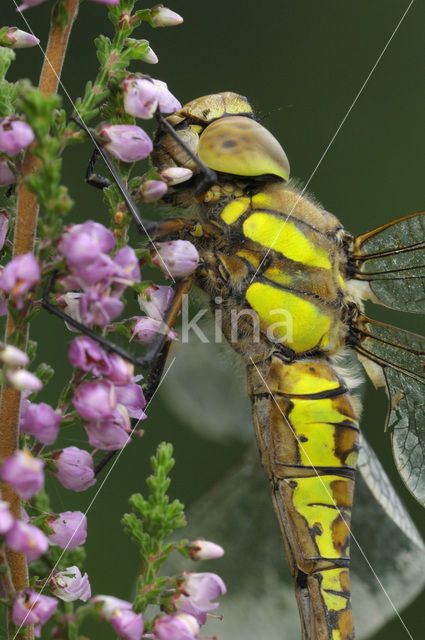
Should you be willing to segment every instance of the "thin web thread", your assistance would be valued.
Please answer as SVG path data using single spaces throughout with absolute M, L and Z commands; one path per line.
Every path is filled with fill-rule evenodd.
M 378 57 L 367 76 L 347 111 L 318 161 L 315 167 L 294 204 L 287 215 L 276 236 L 258 266 L 250 282 L 252 283 L 263 264 L 280 235 L 288 220 L 291 216 L 307 189 L 310 183 L 328 152 L 340 131 L 354 107 L 386 51 L 410 9 L 414 2 L 414 0 L 411 1 L 401 17 Z
M 134 432 L 142 419 L 139 419 L 131 431 L 123 447 L 118 452 L 107 472 L 102 482 L 91 500 L 75 530 L 59 557 L 46 580 L 37 597 L 25 616 L 14 637 L 13 640 L 17 638 L 21 629 L 25 624 L 25 622 L 32 610 L 38 604 L 38 596 L 42 595 L 42 594 L 73 539 L 91 508 L 105 485 L 105 484 L 119 460 L 124 450 L 129 443 Z M 154 393 L 144 409 L 148 409 L 148 408 L 167 375 L 177 358 L 174 357 L 161 379 Z
M 311 467 L 323 486 L 327 494 L 345 525 L 352 539 L 355 543 L 367 564 L 369 568 L 390 604 L 405 630 L 411 640 L 414 640 L 400 614 L 392 600 L 367 557 L 362 547 L 356 537 L 353 533 L 350 525 L 345 518 L 325 484 L 302 443 L 295 432 L 290 422 L 282 410 L 264 378 L 253 359 L 250 358 L 251 362 L 254 366 L 268 392 L 268 393 L 273 400 L 286 423 L 290 429 L 300 448 L 307 459 Z
M 61 87 L 69 102 L 80 120 L 85 124 L 86 124 L 66 88 L 59 77 L 40 43 L 37 44 L 42 53 L 44 58 L 50 66 L 58 81 L 59 86 Z M 175 280 L 170 272 L 167 265 L 160 254 L 152 238 L 145 227 L 142 219 L 139 219 L 139 223 L 145 235 L 153 247 L 159 259 L 171 279 L 175 284 Z M 12 0 L 12 1 L 24 22 L 30 33 L 35 37 L 36 37 L 30 25 L 25 17 L 19 9 L 16 0 Z M 100 148 L 96 140 L 91 139 L 97 150 L 100 151 Z

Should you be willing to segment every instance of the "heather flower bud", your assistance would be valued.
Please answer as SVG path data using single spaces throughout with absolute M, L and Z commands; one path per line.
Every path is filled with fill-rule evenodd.
M 127 113 L 135 117 L 146 119 L 152 118 L 156 111 L 158 105 L 157 88 L 150 79 L 134 76 L 130 76 L 125 79 L 123 84 L 124 100 L 124 108 Z
M 15 175 L 11 170 L 7 161 L 8 160 L 2 159 L 4 160 L 0 160 L 0 187 L 9 185 L 15 183 Z
M 4 245 L 8 230 L 9 222 L 9 217 L 7 214 L 0 210 L 0 249 L 2 249 Z
M 17 11 L 23 11 L 28 8 L 34 7 L 44 2 L 46 0 L 25 0 L 25 2 L 17 8 Z
M 212 542 L 204 540 L 195 540 L 192 542 L 193 548 L 190 552 L 191 558 L 195 560 L 205 560 L 214 559 L 222 557 L 224 553 L 224 549 L 220 546 Z
M 20 30 L 16 27 L 10 27 L 7 31 L 0 43 L 1 47 L 2 46 L 8 47 L 13 49 L 24 48 L 35 46 L 40 42 L 38 38 L 31 34 Z
M 140 640 L 143 634 L 144 623 L 142 614 L 137 614 L 132 610 L 127 609 L 123 610 L 118 609 L 111 617 L 110 620 L 111 625 L 115 632 L 124 640 Z
M 143 59 L 143 61 L 149 64 L 157 64 L 158 62 L 158 57 L 150 46 L 148 46 L 148 48 Z
M 152 80 L 158 91 L 158 100 L 159 108 L 162 113 L 172 113 L 180 109 L 182 105 L 169 90 L 167 84 L 163 81 L 156 79 Z
M 159 173 L 169 186 L 177 185 L 190 179 L 193 174 L 191 170 L 187 168 L 181 167 L 169 167 L 169 168 L 159 171 Z
M 33 374 L 23 369 L 17 370 L 8 370 L 5 374 L 5 378 L 8 384 L 13 387 L 19 391 L 26 391 L 35 392 L 41 390 L 43 386 L 41 380 Z
M 132 328 L 132 339 L 135 339 L 139 344 L 146 345 L 150 344 L 157 333 L 166 333 L 166 339 L 167 341 L 178 339 L 178 335 L 173 328 L 169 329 L 167 325 L 161 320 L 142 316 L 133 318 L 135 321 Z
M 85 602 L 91 597 L 91 590 L 87 573 L 82 576 L 78 566 L 72 566 L 62 571 L 54 571 L 49 578 L 49 586 L 51 593 L 66 602 L 72 602 L 78 600 Z
M 104 419 L 97 421 L 85 423 L 84 427 L 88 436 L 90 445 L 98 449 L 109 450 L 115 450 L 122 449 L 128 442 L 130 438 L 131 426 L 127 409 L 122 405 L 117 405 L 117 408 L 112 415 Z
M 81 511 L 66 511 L 54 516 L 49 517 L 47 521 L 52 532 L 48 536 L 50 543 L 58 546 L 63 549 L 70 550 L 85 543 L 87 535 L 87 518 Z
M 146 415 L 143 410 L 146 405 L 146 401 L 143 392 L 142 387 L 134 382 L 131 382 L 125 385 L 117 386 L 115 389 L 117 402 L 125 407 L 130 417 L 140 420 L 145 419 Z M 135 378 L 136 381 L 139 378 Z
M 46 596 L 37 593 L 31 589 L 24 589 L 18 593 L 13 606 L 12 617 L 13 621 L 16 625 L 23 626 L 43 624 L 52 616 L 58 604 L 57 599 Z
M 180 24 L 183 22 L 183 18 L 175 12 L 161 5 L 156 5 L 151 11 L 151 17 L 154 24 L 158 27 L 172 26 Z
M 28 561 L 31 562 L 39 557 L 46 552 L 49 546 L 48 540 L 44 533 L 35 526 L 20 520 L 16 520 L 6 534 L 5 539 L 7 546 L 14 550 L 22 553 L 26 556 Z
M 27 401 L 23 403 L 20 421 L 20 426 L 21 430 L 28 434 L 32 435 L 41 443 L 49 445 L 53 444 L 57 438 L 62 416 L 60 411 L 56 411 L 49 405 L 45 403 L 36 404 Z
M 157 243 L 155 247 L 156 251 L 152 254 L 152 261 L 158 267 L 168 276 L 172 276 L 175 278 L 181 278 L 189 275 L 197 268 L 199 261 L 199 255 L 197 250 L 191 242 L 182 240 L 177 240 L 163 243 Z
M 2 119 L 0 122 L 0 151 L 10 156 L 14 156 L 22 150 L 29 146 L 34 141 L 34 134 L 32 128 L 25 122 L 11 116 Z
M 44 484 L 43 464 L 42 460 L 35 458 L 26 450 L 21 450 L 4 460 L 0 472 L 1 479 L 12 487 L 21 498 L 28 499 L 43 488 Z
M 173 290 L 171 287 L 162 285 L 152 285 L 147 288 L 138 297 L 138 301 L 141 308 L 146 314 L 148 316 L 157 320 L 162 320 L 170 304 L 173 297 Z
M 112 615 L 116 615 L 116 611 L 131 610 L 133 605 L 129 602 L 112 596 L 104 595 L 97 595 L 92 598 L 92 604 L 99 606 L 99 611 L 101 616 L 103 620 L 110 621 Z
M 96 481 L 93 468 L 93 459 L 87 451 L 71 446 L 58 451 L 53 454 L 53 461 L 56 467 L 54 474 L 64 487 L 76 491 L 83 491 L 93 485 Z
M 166 193 L 168 188 L 166 183 L 162 181 L 156 180 L 144 180 L 141 184 L 138 190 L 138 194 L 140 198 L 143 202 L 153 202 L 159 200 Z
M 146 158 L 153 151 L 153 145 L 151 140 L 147 134 L 139 127 L 135 125 L 106 125 L 100 132 L 100 136 L 104 142 L 106 148 L 109 152 L 120 160 L 126 162 L 134 162 Z
M 0 361 L 4 364 L 8 366 L 12 366 L 16 367 L 20 366 L 24 367 L 29 363 L 29 359 L 26 353 L 16 347 L 12 345 L 5 345 L 0 351 Z
M 153 629 L 155 637 L 159 640 L 197 640 L 200 629 L 197 620 L 192 615 L 180 614 L 169 616 L 159 616 L 154 622 Z

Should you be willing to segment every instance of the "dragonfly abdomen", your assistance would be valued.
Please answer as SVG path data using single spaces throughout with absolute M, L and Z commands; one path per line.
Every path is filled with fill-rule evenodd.
M 285 365 L 278 355 L 272 355 L 268 360 L 248 365 L 248 388 L 252 399 L 255 431 L 262 461 L 270 480 L 274 505 L 279 521 L 295 586 L 302 622 L 304 639 L 325 640 L 350 640 L 354 637 L 353 622 L 350 599 L 349 566 L 349 545 L 351 512 L 359 434 L 356 405 L 345 386 L 326 359 L 300 360 Z

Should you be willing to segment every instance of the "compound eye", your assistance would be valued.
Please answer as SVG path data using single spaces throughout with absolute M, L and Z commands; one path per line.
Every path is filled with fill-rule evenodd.
M 243 116 L 229 116 L 216 120 L 206 127 L 199 140 L 198 151 L 199 158 L 209 167 L 217 171 L 239 176 L 254 177 L 264 175 L 275 175 L 287 181 L 290 170 L 287 156 L 279 143 L 269 131 L 253 119 Z

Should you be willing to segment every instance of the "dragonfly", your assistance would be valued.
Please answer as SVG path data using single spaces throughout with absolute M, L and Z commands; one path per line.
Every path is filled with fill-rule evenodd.
M 406 486 L 420 503 L 425 504 L 425 418 L 422 402 L 425 380 L 425 338 L 365 317 L 363 300 L 406 311 L 424 312 L 424 213 L 413 214 L 355 238 L 335 218 L 289 180 L 289 162 L 283 149 L 271 133 L 258 122 L 247 99 L 230 91 L 194 99 L 162 123 L 156 136 L 152 161 L 158 171 L 174 166 L 190 168 L 194 177 L 175 187 L 163 199 L 166 204 L 190 215 L 142 224 L 154 239 L 188 239 L 197 247 L 201 260 L 192 280 L 209 295 L 212 312 L 219 313 L 222 332 L 245 366 L 258 450 L 270 484 L 272 500 L 295 589 L 303 640 L 351 640 L 355 637 L 350 584 L 350 534 L 356 469 L 359 465 L 371 493 L 418 554 L 423 552 L 423 543 L 359 430 L 360 401 L 356 393 L 359 378 L 341 365 L 348 351 L 355 353 L 375 386 L 384 386 L 390 402 L 385 427 L 390 431 L 396 465 Z M 114 173 L 115 178 L 130 211 L 141 226 L 138 211 Z M 106 152 L 101 152 L 106 162 L 111 164 Z
M 180 209 L 197 205 L 198 217 L 185 220 L 185 230 L 178 234 L 196 245 L 202 259 L 194 281 L 209 294 L 214 312 L 220 307 L 223 333 L 246 366 L 258 450 L 271 485 L 272 498 L 295 588 L 303 639 L 349 640 L 355 637 L 351 605 L 349 538 L 357 458 L 360 447 L 359 401 L 355 394 L 356 381 L 337 362 L 347 348 L 353 350 L 376 387 L 385 386 L 390 403 L 385 426 L 390 431 L 395 463 L 406 486 L 419 502 L 425 505 L 425 415 L 422 402 L 425 380 L 425 338 L 364 316 L 364 299 L 396 309 L 414 312 L 424 312 L 424 212 L 407 216 L 354 239 L 335 217 L 290 183 L 288 158 L 279 143 L 255 118 L 247 99 L 231 92 L 197 98 L 168 119 L 177 134 L 206 166 L 218 173 L 216 183 L 202 192 L 202 175 L 196 162 L 166 129 L 158 134 L 152 162 L 160 169 L 175 165 L 193 169 L 196 178 L 176 188 L 167 201 Z M 364 443 L 364 459 L 371 457 Z

